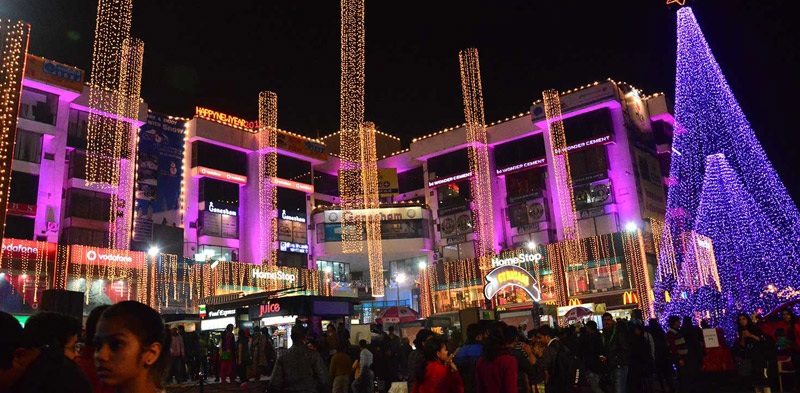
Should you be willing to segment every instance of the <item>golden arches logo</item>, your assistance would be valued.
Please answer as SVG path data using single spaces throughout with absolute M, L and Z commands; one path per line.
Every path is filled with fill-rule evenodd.
M 638 304 L 639 302 L 638 295 L 633 291 L 626 291 L 623 295 L 623 305 L 634 304 Z

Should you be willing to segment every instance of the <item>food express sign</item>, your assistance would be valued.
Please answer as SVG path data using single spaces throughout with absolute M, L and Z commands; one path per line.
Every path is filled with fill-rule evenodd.
M 486 283 L 484 289 L 484 296 L 490 301 L 499 291 L 510 286 L 515 286 L 523 290 L 536 302 L 541 301 L 541 290 L 537 279 L 526 270 L 516 265 L 503 265 L 489 272 L 485 278 Z

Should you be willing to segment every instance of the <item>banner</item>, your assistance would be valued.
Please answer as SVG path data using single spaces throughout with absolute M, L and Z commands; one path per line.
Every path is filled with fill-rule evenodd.
M 379 170 L 377 176 L 379 196 L 380 198 L 397 196 L 399 193 L 398 177 L 396 168 L 384 168 Z
M 134 239 L 138 241 L 152 241 L 152 224 L 159 224 L 182 227 L 180 212 L 180 203 L 184 150 L 184 126 L 182 121 L 157 114 L 149 113 L 147 123 L 140 129 L 136 181 L 136 218 Z
M 34 79 L 51 85 L 55 85 L 60 87 L 79 92 L 83 91 L 84 74 L 83 70 L 34 55 L 28 54 L 26 59 L 25 78 Z

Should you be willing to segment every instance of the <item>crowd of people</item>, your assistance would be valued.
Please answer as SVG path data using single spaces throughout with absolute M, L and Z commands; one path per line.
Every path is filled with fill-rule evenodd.
M 84 327 L 76 318 L 53 312 L 41 312 L 27 319 L 24 329 L 12 315 L 0 311 L 0 392 L 161 392 L 165 384 L 190 377 L 240 383 L 269 374 L 268 393 L 388 393 L 396 382 L 412 393 L 530 393 L 575 392 L 605 393 L 698 392 L 713 391 L 701 373 L 705 351 L 702 321 L 699 327 L 691 317 L 669 316 L 663 329 L 657 319 L 643 320 L 639 311 L 630 319 L 616 319 L 609 313 L 602 315 L 602 326 L 591 320 L 561 328 L 544 325 L 529 330 L 524 326 L 512 326 L 500 321 L 479 321 L 466 327 L 466 340 L 439 335 L 428 329 L 419 329 L 412 344 L 395 333 L 394 327 L 375 325 L 370 339 L 360 339 L 357 345 L 351 345 L 350 333 L 342 323 L 328 325 L 325 333 L 313 334 L 299 321 L 291 330 L 292 347 L 278 357 L 267 332 L 239 329 L 237 338 L 230 324 L 217 342 L 201 334 L 166 327 L 159 312 L 136 301 L 124 301 L 111 306 L 98 307 L 91 312 Z M 790 308 L 782 311 L 783 323 L 773 334 L 767 334 L 746 314 L 737 314 L 738 336 L 731 350 L 738 360 L 739 373 L 756 392 L 769 393 L 777 355 L 784 354 L 797 364 L 800 347 L 800 324 Z M 800 390 L 795 374 L 794 391 Z

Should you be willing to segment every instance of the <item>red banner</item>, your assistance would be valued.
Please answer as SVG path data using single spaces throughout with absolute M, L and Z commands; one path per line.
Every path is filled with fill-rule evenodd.
M 146 265 L 147 255 L 143 252 L 92 247 L 77 245 L 72 245 L 70 248 L 70 263 L 103 266 L 115 265 L 119 267 L 142 268 Z
M 38 258 L 43 258 L 48 261 L 54 261 L 57 254 L 57 244 L 38 241 L 24 240 L 9 238 L 2 239 L 2 257 L 4 260 L 9 258 L 35 260 Z
M 20 203 L 8 203 L 7 208 L 7 214 L 12 215 L 23 216 L 36 217 L 36 205 L 32 205 Z
M 195 168 L 197 176 L 208 177 L 224 181 L 245 185 L 247 184 L 247 177 L 241 175 L 230 173 L 223 171 L 199 166 Z

